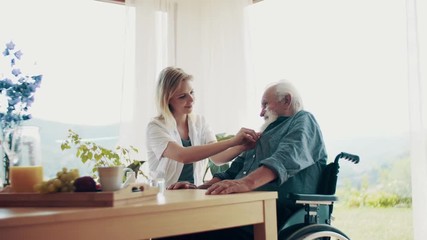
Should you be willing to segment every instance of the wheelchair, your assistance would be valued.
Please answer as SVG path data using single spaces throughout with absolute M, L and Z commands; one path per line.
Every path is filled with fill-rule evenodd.
M 335 160 L 327 165 L 322 172 L 317 188 L 317 194 L 305 194 L 291 193 L 286 197 L 296 204 L 303 207 L 291 215 L 289 219 L 285 223 L 279 230 L 278 237 L 279 240 L 301 240 L 326 239 L 349 240 L 350 238 L 340 230 L 332 226 L 331 225 L 331 221 L 334 202 L 338 200 L 338 198 L 335 194 L 338 176 L 339 162 L 340 159 L 345 159 L 356 164 L 360 161 L 359 156 L 343 152 L 342 152 L 336 156 Z

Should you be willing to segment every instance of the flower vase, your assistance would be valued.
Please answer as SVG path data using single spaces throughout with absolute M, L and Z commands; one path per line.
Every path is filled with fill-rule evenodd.
M 3 165 L 2 170 L 4 170 L 0 176 L 0 179 L 2 183 L 4 187 L 10 184 L 9 178 L 10 179 L 9 175 L 10 169 L 9 171 L 10 162 L 8 157 L 4 152 L 3 154 Z
M 11 168 L 15 167 L 32 166 L 41 166 L 41 156 L 40 137 L 39 128 L 35 126 L 19 126 L 12 129 L 3 129 L 3 136 L 1 147 L 3 156 L 4 182 L 4 186 L 10 185 L 11 177 Z
M 10 185 L 10 166 L 11 162 L 10 160 L 11 156 L 13 158 L 15 154 L 12 153 L 16 150 L 14 150 L 15 141 L 13 136 L 15 131 L 14 132 L 14 128 L 8 128 L 3 128 L 1 131 L 1 145 L 0 143 L 1 154 L 3 157 L 3 166 L 0 178 L 3 182 L 3 185 L 6 186 Z

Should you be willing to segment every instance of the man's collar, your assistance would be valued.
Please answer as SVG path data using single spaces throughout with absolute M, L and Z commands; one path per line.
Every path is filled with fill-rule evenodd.
M 279 116 L 276 120 L 269 125 L 268 126 L 264 131 L 265 132 L 266 132 L 278 125 L 290 117 L 288 116 Z

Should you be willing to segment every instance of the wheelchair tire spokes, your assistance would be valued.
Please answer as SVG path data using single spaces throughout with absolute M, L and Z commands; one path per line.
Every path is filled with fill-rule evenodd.
M 328 239 L 345 240 L 349 240 L 349 239 L 343 232 L 336 228 L 332 226 L 325 224 L 310 224 L 312 225 L 307 225 L 297 230 L 287 237 L 286 240 L 307 240 Z

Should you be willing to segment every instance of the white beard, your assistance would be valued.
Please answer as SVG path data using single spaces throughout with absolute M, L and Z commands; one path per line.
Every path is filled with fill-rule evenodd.
M 261 133 L 273 122 L 277 120 L 278 116 L 278 115 L 269 109 L 266 109 L 266 111 L 264 115 L 264 119 L 265 121 L 261 127 L 260 126 L 260 131 Z

